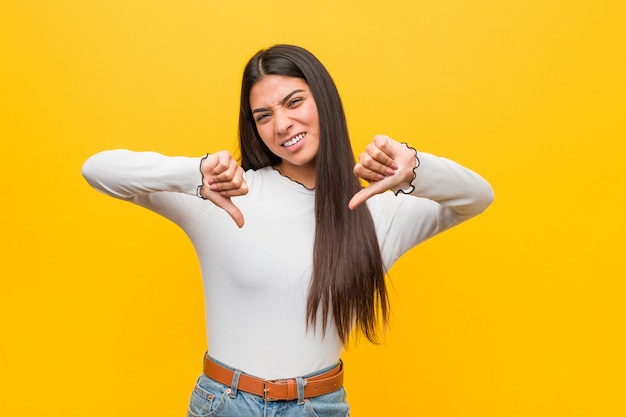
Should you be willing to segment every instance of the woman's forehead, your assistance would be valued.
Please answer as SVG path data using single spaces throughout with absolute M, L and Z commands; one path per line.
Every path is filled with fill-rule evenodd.
M 256 105 L 275 105 L 279 104 L 292 93 L 300 91 L 307 92 L 311 92 L 306 81 L 300 78 L 278 75 L 267 75 L 254 84 L 250 92 L 249 100 L 252 107 Z

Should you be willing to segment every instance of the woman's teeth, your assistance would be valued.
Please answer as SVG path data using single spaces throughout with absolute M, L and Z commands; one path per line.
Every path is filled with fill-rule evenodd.
M 282 146 L 289 147 L 294 145 L 304 138 L 305 137 L 305 133 L 301 133 L 303 134 L 300 134 L 288 141 L 283 143 Z

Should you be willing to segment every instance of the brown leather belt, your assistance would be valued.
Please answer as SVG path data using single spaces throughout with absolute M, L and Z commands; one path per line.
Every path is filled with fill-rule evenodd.
M 289 401 L 298 399 L 297 379 L 266 380 L 241 373 L 236 389 L 260 396 L 267 401 L 276 401 L 278 400 Z M 324 395 L 335 391 L 339 389 L 343 386 L 343 366 L 341 361 L 337 366 L 327 372 L 304 379 L 305 383 L 304 390 L 304 398 L 309 398 Z M 208 355 L 204 356 L 203 371 L 206 376 L 224 385 L 230 386 L 233 381 L 234 371 L 212 361 Z

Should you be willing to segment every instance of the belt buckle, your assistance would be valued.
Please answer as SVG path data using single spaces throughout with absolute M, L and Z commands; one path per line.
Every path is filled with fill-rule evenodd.
M 268 397 L 269 387 L 268 389 L 268 384 L 273 381 L 263 380 L 263 397 L 262 395 L 263 400 L 267 402 L 271 402 L 278 401 L 278 399 L 275 399 Z

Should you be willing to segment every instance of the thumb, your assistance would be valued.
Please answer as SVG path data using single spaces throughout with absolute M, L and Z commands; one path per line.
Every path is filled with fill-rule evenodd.
M 218 202 L 214 202 L 217 206 L 226 211 L 235 222 L 239 228 L 242 228 L 244 224 L 244 218 L 242 213 L 238 207 L 232 202 L 230 198 L 223 198 Z
M 377 194 L 384 193 L 389 187 L 385 184 L 389 182 L 385 180 L 377 181 L 369 183 L 369 185 L 359 191 L 353 196 L 348 205 L 350 210 L 353 210 L 364 202 L 371 197 Z

